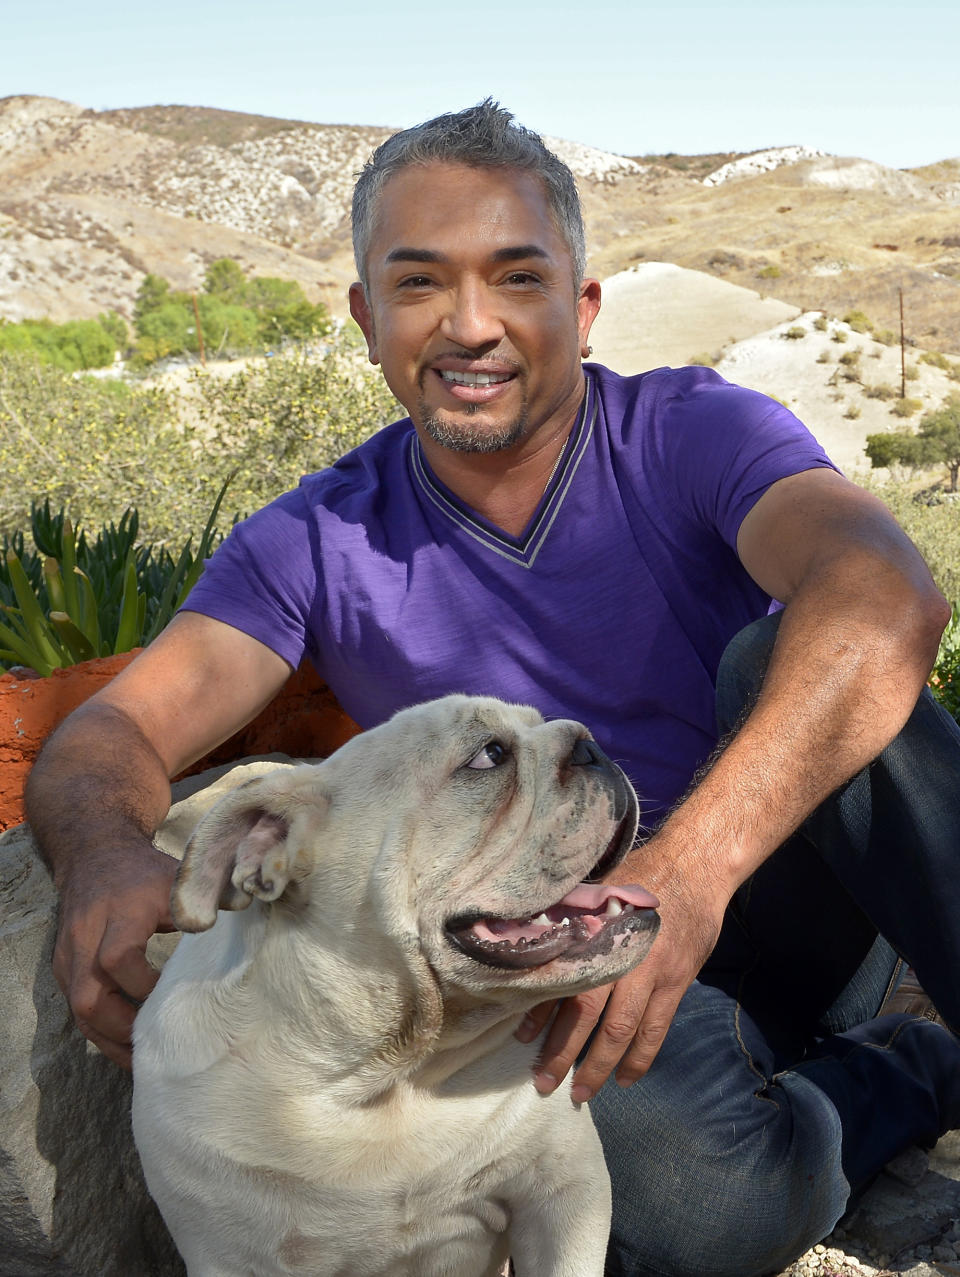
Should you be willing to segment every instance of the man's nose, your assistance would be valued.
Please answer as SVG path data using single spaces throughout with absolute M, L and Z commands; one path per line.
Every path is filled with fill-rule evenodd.
M 485 284 L 478 281 L 464 281 L 450 292 L 448 305 L 441 321 L 441 330 L 444 336 L 452 342 L 469 349 L 491 346 L 499 342 L 506 332 L 495 303 L 495 298 Z

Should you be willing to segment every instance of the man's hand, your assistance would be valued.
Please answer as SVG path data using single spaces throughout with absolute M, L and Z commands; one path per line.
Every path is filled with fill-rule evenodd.
M 169 911 L 170 892 L 179 862 L 144 841 L 133 847 L 127 846 L 112 852 L 98 851 L 96 858 L 79 865 L 62 883 L 59 927 L 52 968 L 81 1032 L 115 1063 L 129 1069 L 132 1061 L 131 1034 L 137 1007 L 150 993 L 160 975 L 144 956 L 147 942 L 155 932 L 174 930 Z
M 727 900 L 723 891 L 693 891 L 658 883 L 656 893 L 660 898 L 661 927 L 649 954 L 636 968 L 616 982 L 563 1000 L 544 1003 L 530 1011 L 516 1034 L 523 1041 L 533 1041 L 556 1008 L 556 1017 L 547 1036 L 535 1076 L 535 1085 L 543 1094 L 553 1091 L 570 1070 L 593 1030 L 598 1028 L 588 1052 L 575 1075 L 571 1098 L 577 1103 L 589 1101 L 615 1070 L 617 1083 L 627 1087 L 647 1072 L 661 1045 L 681 999 L 715 945 Z M 645 881 L 642 868 L 630 873 L 630 881 Z M 622 868 L 614 880 L 626 881 Z M 639 855 L 631 858 L 635 867 Z M 647 846 L 654 849 L 655 838 Z
M 168 899 L 178 863 L 152 846 L 151 837 L 168 812 L 171 796 L 169 779 L 238 730 L 275 696 L 291 672 L 287 663 L 260 642 L 227 625 L 196 613 L 183 612 L 116 678 L 72 714 L 48 740 L 29 777 L 26 792 L 27 814 L 37 847 L 52 872 L 63 902 L 53 968 L 82 1032 L 116 1063 L 131 1067 L 130 1035 L 136 1008 L 152 990 L 158 975 L 145 958 L 146 941 L 157 931 L 172 930 Z

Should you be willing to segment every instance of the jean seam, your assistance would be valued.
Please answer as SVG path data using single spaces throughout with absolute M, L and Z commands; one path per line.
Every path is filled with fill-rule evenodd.
M 755 1097 L 769 1103 L 779 1109 L 777 1102 L 768 1092 L 770 1080 L 756 1062 L 745 1040 L 741 1030 L 741 1004 L 738 999 L 735 1003 L 734 1023 L 736 1038 L 744 1059 L 749 1069 L 760 1082 L 761 1086 L 754 1092 Z
M 802 1068 L 805 1064 L 814 1064 L 831 1059 L 835 1062 L 843 1065 L 860 1051 L 866 1050 L 871 1051 L 890 1052 L 901 1035 L 905 1030 L 916 1022 L 916 1017 L 909 1017 L 896 1026 L 886 1042 L 857 1042 L 849 1044 L 849 1048 L 843 1053 L 830 1056 L 824 1055 L 812 1055 L 777 1073 L 772 1080 L 777 1081 L 785 1075 Z

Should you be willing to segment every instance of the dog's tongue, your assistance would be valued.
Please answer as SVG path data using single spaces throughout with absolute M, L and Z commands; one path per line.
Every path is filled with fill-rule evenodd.
M 659 903 L 658 898 L 637 884 L 593 884 L 581 883 L 563 897 L 559 904 L 594 911 L 602 909 L 609 898 L 614 897 L 622 903 L 628 903 L 640 908 L 657 908 Z

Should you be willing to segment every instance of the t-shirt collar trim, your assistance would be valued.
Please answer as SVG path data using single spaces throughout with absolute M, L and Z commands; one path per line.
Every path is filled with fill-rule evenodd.
M 528 526 L 519 538 L 510 535 L 476 514 L 434 475 L 423 455 L 418 436 L 413 432 L 410 447 L 411 469 L 415 482 L 422 492 L 444 516 L 458 528 L 491 551 L 523 567 L 532 567 L 560 510 L 589 444 L 598 415 L 599 399 L 592 375 L 585 371 L 586 390 L 577 420 L 554 472 Z

